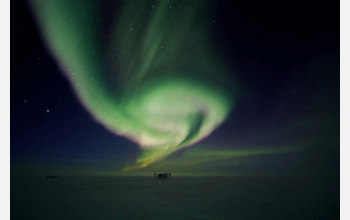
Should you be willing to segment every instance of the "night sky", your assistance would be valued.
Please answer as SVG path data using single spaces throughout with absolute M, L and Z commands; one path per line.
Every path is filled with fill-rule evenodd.
M 85 1 L 80 7 L 63 3 L 44 11 L 44 6 L 32 7 L 30 3 L 39 1 L 11 1 L 10 22 L 10 150 L 11 175 L 109 175 L 151 175 L 155 172 L 169 172 L 180 175 L 289 175 L 301 177 L 311 177 L 339 187 L 340 123 L 340 4 L 335 1 L 324 4 L 301 1 L 270 3 L 220 1 L 219 5 L 199 4 L 194 1 L 179 2 L 171 1 L 145 3 L 142 7 L 118 1 Z M 129 22 L 122 21 L 119 17 L 128 17 Z M 88 78 L 95 78 L 93 84 Z M 154 132 L 154 127 L 161 129 Z

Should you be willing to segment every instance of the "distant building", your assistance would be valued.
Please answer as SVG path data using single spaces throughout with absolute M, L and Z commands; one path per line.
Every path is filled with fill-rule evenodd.
M 51 179 L 58 178 L 58 176 L 46 176 L 47 179 Z
M 154 176 L 155 180 L 167 180 L 169 176 L 169 179 L 171 179 L 171 173 L 167 174 L 169 173 L 162 173 L 158 174 L 154 173 Z

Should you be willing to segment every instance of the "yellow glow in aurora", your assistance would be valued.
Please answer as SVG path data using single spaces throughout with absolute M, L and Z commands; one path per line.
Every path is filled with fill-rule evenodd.
M 161 159 L 182 148 L 192 145 L 207 136 L 225 120 L 233 105 L 235 98 L 233 94 L 234 86 L 232 81 L 214 49 L 206 25 L 212 13 L 211 1 L 132 1 L 125 5 L 108 21 L 101 17 L 101 1 L 62 1 L 30 0 L 45 40 L 70 82 L 80 101 L 88 110 L 94 119 L 105 126 L 108 130 L 118 135 L 124 136 L 140 145 L 143 152 L 136 165 L 123 169 L 127 171 L 136 168 L 143 168 L 156 161 Z M 111 23 L 110 28 L 106 28 L 106 23 Z

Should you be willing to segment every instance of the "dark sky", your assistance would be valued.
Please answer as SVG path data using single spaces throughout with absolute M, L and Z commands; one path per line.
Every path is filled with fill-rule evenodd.
M 223 62 L 229 67 L 231 73 L 240 83 L 239 99 L 226 121 L 207 138 L 194 146 L 194 152 L 201 151 L 214 155 L 215 150 L 221 152 L 219 158 L 211 157 L 208 162 L 203 162 L 204 158 L 191 158 L 183 149 L 161 162 L 166 166 L 171 162 L 179 164 L 179 173 L 208 173 L 217 172 L 225 174 L 254 174 L 279 173 L 306 176 L 310 174 L 327 175 L 329 183 L 336 184 L 332 179 L 339 178 L 340 116 L 340 94 L 339 90 L 340 72 L 340 39 L 340 21 L 339 2 L 333 1 L 327 3 L 298 1 L 277 3 L 255 2 L 234 3 L 230 1 L 221 1 L 212 26 L 217 49 L 221 52 L 224 58 Z M 79 102 L 70 85 L 47 48 L 26 1 L 11 2 L 10 21 L 10 121 L 11 175 L 110 175 L 119 174 L 124 165 L 133 162 L 139 153 L 138 146 L 126 139 L 114 135 L 94 120 Z M 270 153 L 268 152 L 291 147 L 298 150 L 287 153 Z M 231 156 L 236 152 L 250 152 L 249 156 Z M 186 166 L 192 160 L 201 160 L 200 165 Z

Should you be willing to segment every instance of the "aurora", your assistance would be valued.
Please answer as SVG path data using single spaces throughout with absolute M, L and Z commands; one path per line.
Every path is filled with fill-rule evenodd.
M 135 166 L 124 167 L 124 172 L 137 168 L 144 168 L 180 149 L 191 146 L 206 137 L 226 120 L 237 98 L 235 82 L 229 74 L 214 43 L 208 27 L 212 20 L 214 12 L 212 3 L 200 1 L 133 1 L 123 4 L 107 17 L 101 12 L 105 10 L 99 1 L 57 1 L 31 0 L 30 2 L 46 44 L 73 88 L 80 102 L 97 122 L 116 135 L 123 136 L 136 143 L 140 146 L 142 153 L 137 159 Z

